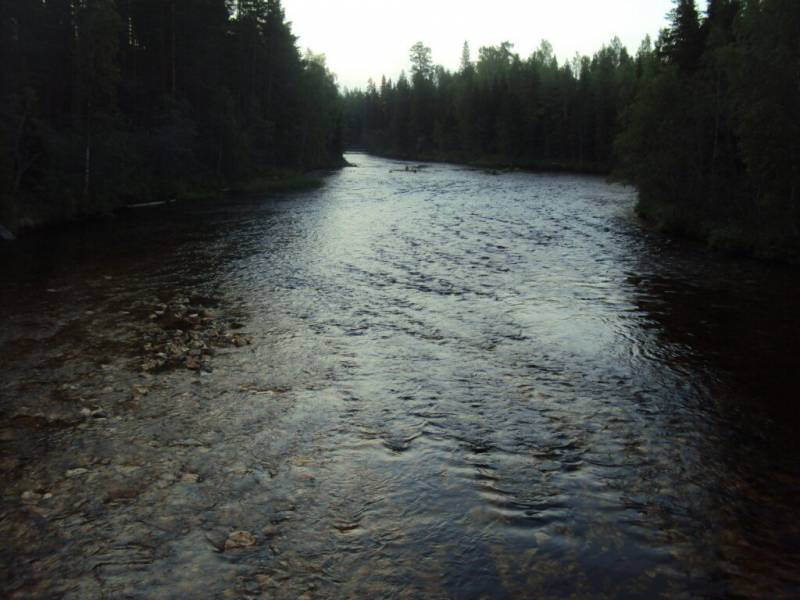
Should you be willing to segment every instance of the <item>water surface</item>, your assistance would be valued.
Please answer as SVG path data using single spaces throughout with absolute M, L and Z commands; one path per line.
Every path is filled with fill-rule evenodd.
M 351 154 L 357 166 L 332 175 L 321 190 L 279 198 L 244 198 L 136 212 L 115 220 L 42 234 L 0 249 L 0 364 L 0 464 L 4 485 L 0 524 L 6 597 L 421 597 L 430 598 L 788 596 L 800 595 L 800 528 L 797 517 L 800 476 L 796 387 L 799 289 L 795 270 L 721 258 L 648 232 L 633 217 L 634 190 L 589 176 L 509 173 L 496 176 L 451 165 L 430 165 L 416 173 L 394 172 L 405 164 Z M 141 368 L 176 327 L 156 329 L 176 303 L 246 338 L 250 345 L 220 344 L 199 368 Z M 249 532 L 255 545 L 224 544 L 233 531 Z

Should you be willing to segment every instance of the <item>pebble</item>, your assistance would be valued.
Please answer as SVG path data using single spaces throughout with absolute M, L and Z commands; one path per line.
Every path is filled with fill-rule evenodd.
M 255 546 L 257 542 L 256 538 L 251 533 L 244 531 L 235 531 L 230 534 L 225 542 L 224 547 L 225 551 Z
M 20 462 L 17 458 L 13 457 L 0 457 L 0 471 L 12 471 L 18 467 Z
M 85 468 L 80 467 L 78 468 L 70 469 L 66 471 L 66 477 L 71 478 L 86 474 L 90 471 Z
M 26 490 L 21 495 L 21 501 L 28 503 L 33 503 L 37 502 L 42 499 L 42 495 L 30 490 Z
M 279 534 L 279 530 L 276 526 L 272 525 L 268 525 L 262 529 L 262 534 L 267 537 L 270 538 L 277 536 Z

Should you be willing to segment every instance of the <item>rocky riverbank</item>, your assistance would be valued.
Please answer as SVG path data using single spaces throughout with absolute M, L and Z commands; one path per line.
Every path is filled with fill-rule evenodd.
M 74 367 L 76 376 L 65 382 L 39 382 L 34 385 L 35 393 L 16 398 L 9 397 L 0 410 L 10 430 L 20 427 L 42 429 L 74 426 L 89 418 L 107 418 L 110 412 L 147 394 L 153 380 L 167 371 L 181 369 L 208 374 L 213 370 L 213 357 L 220 349 L 245 347 L 251 343 L 250 337 L 240 331 L 245 325 L 223 307 L 219 299 L 190 293 L 176 295 L 165 300 L 155 296 L 133 302 L 114 311 L 86 310 L 83 323 L 70 323 L 69 333 L 76 336 L 78 328 L 90 336 L 95 335 L 93 346 L 102 349 L 111 343 L 114 347 L 113 354 L 87 357 L 88 361 L 96 361 L 94 369 L 84 361 Z M 49 355 L 49 361 L 69 358 L 69 349 Z M 17 340 L 23 357 L 31 345 L 28 340 Z
M 45 332 L 21 328 L 0 346 L 5 356 L 14 355 L 0 390 L 0 474 L 4 482 L 0 516 L 0 534 L 6 542 L 0 556 L 6 570 L 5 597 L 100 597 L 102 589 L 130 595 L 141 572 L 159 563 L 164 573 L 177 554 L 182 564 L 201 563 L 213 554 L 235 554 L 264 545 L 279 534 L 273 521 L 254 523 L 237 509 L 217 507 L 225 499 L 247 497 L 248 491 L 230 487 L 253 476 L 238 452 L 253 453 L 241 424 L 256 415 L 267 422 L 283 401 L 279 392 L 255 376 L 234 387 L 224 373 L 232 367 L 248 373 L 251 339 L 246 332 L 247 316 L 236 310 L 228 299 L 191 288 L 176 294 L 101 302 L 66 319 L 57 314 L 58 329 Z M 194 579 L 179 577 L 170 584 L 190 596 L 197 594 Z

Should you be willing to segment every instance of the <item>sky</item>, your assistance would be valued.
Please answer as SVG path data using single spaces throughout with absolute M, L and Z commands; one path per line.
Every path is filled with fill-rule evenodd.
M 550 42 L 560 60 L 570 59 L 577 53 L 591 55 L 617 35 L 634 55 L 646 33 L 655 39 L 660 29 L 666 25 L 666 15 L 673 5 L 672 0 L 283 0 L 284 9 L 302 51 L 308 49 L 326 55 L 329 68 L 336 74 L 340 85 L 349 88 L 364 88 L 370 77 L 378 84 L 382 75 L 395 79 L 402 69 L 408 71 L 409 48 L 419 40 L 431 48 L 434 62 L 452 70 L 458 68 L 464 41 L 469 41 L 473 60 L 477 58 L 480 46 L 498 45 L 505 40 L 514 43 L 514 51 L 524 57 L 529 56 L 544 38 Z M 701 1 L 697 5 L 701 11 L 706 3 Z

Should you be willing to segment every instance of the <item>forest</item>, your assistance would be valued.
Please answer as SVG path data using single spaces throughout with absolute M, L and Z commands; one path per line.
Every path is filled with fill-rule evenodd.
M 341 106 L 338 89 L 322 55 L 300 54 L 279 0 L 4 0 L 0 5 L 0 223 L 14 228 L 108 211 L 123 204 L 213 195 L 224 189 L 257 189 L 308 183 L 296 174 L 342 165 Z
M 101 213 L 131 202 L 212 196 L 226 189 L 254 191 L 310 183 L 301 173 L 342 165 L 345 146 L 395 158 L 456 161 L 494 168 L 546 169 L 608 174 L 639 187 L 639 213 L 663 230 L 700 239 L 719 249 L 784 259 L 800 256 L 800 43 L 800 4 L 794 0 L 709 0 L 702 14 L 693 0 L 677 0 L 660 34 L 631 53 L 616 37 L 594 54 L 560 62 L 546 40 L 529 57 L 521 57 L 510 42 L 479 48 L 476 57 L 465 42 L 459 70 L 451 71 L 435 64 L 430 48 L 420 41 L 410 49 L 410 74 L 369 83 L 364 90 L 340 90 L 322 55 L 300 52 L 280 0 L 4 0 L 0 10 L 0 222 L 14 229 L 73 216 Z
M 666 26 L 655 41 L 645 39 L 634 56 L 616 38 L 592 56 L 579 56 L 560 64 L 546 41 L 528 58 L 519 57 L 509 42 L 479 49 L 476 61 L 465 43 L 459 71 L 452 72 L 434 64 L 430 49 L 420 42 L 410 50 L 411 74 L 345 93 L 345 143 L 379 154 L 410 159 L 450 160 L 497 168 L 545 169 L 605 173 L 636 185 L 640 193 L 638 212 L 663 230 L 707 241 L 714 248 L 794 261 L 800 254 L 800 29 L 800 4 L 794 0 L 710 0 L 702 15 L 693 0 L 676 0 Z
M 365 91 L 356 90 L 345 94 L 345 137 L 347 145 L 365 148 L 375 153 L 414 159 L 425 158 L 479 163 L 494 166 L 607 172 L 611 167 L 613 141 L 622 112 L 632 101 L 636 86 L 636 64 L 617 37 L 592 57 L 578 56 L 569 63 L 559 64 L 550 42 L 542 41 L 538 50 L 525 60 L 513 51 L 513 44 L 506 42 L 494 47 L 480 47 L 477 61 L 473 62 L 469 45 L 464 43 L 460 69 L 455 73 L 434 65 L 430 49 L 420 42 L 411 49 L 411 76 L 401 73 L 396 82 L 383 79 L 378 87 L 371 81 Z

